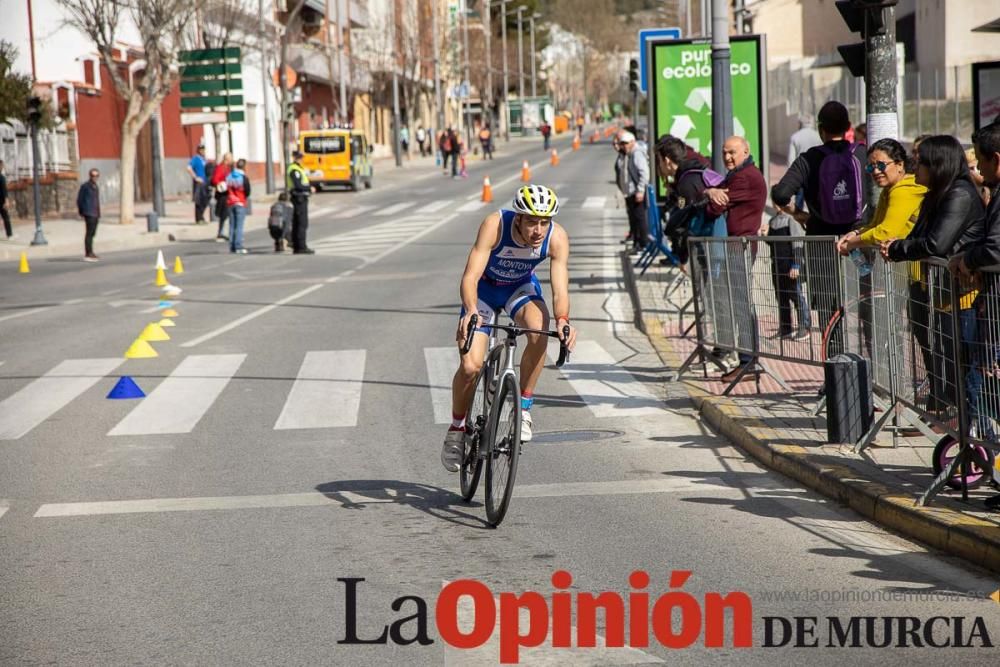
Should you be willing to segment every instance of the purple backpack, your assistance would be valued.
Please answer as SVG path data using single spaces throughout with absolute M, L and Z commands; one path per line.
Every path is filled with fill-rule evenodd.
M 854 226 L 861 217 L 863 209 L 863 196 L 860 164 L 854 154 L 856 144 L 851 143 L 847 149 L 838 152 L 827 146 L 820 147 L 824 157 L 819 169 L 819 202 L 823 220 L 830 225 Z

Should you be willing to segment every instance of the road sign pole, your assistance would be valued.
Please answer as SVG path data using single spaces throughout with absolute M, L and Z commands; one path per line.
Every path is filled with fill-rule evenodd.
M 160 136 L 161 132 L 160 119 L 160 111 L 156 110 L 150 118 L 150 134 L 152 163 L 153 207 L 158 216 L 162 217 L 166 216 L 164 197 L 162 170 L 162 156 Z
M 721 173 L 725 172 L 722 147 L 725 139 L 733 134 L 733 115 L 731 73 L 730 67 L 731 57 L 729 35 L 728 0 L 712 0 L 712 152 L 711 156 L 714 169 Z

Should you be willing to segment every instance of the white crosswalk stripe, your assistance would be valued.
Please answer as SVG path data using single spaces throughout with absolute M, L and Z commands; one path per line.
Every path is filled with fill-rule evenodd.
M 587 196 L 582 205 L 582 208 L 589 209 L 600 209 L 604 208 L 606 197 L 600 196 Z
M 487 204 L 477 199 L 475 199 L 457 208 L 456 211 L 461 212 L 468 212 L 477 211 Z
M 458 365 L 458 357 L 455 346 L 449 347 L 436 347 L 424 349 L 428 378 L 435 423 L 440 424 L 451 423 L 451 416 L 452 380 Z
M 356 426 L 361 399 L 366 357 L 366 350 L 342 350 L 338 351 L 313 351 L 307 352 L 282 411 L 274 427 L 277 430 Z
M 401 219 L 381 223 L 320 239 L 310 244 L 319 255 L 335 255 L 361 257 L 375 256 L 425 229 L 429 218 L 410 216 Z
M 359 216 L 376 208 L 374 205 L 360 205 L 348 208 L 333 216 L 334 219 L 344 219 Z
M 416 203 L 412 201 L 404 201 L 384 208 L 377 211 L 374 215 L 380 217 L 384 217 L 396 214 L 414 205 Z
M 190 432 L 218 398 L 245 359 L 246 354 L 222 354 L 218 355 L 192 355 L 185 358 L 163 382 L 109 432 L 109 436 L 131 435 L 178 434 Z
M 432 213 L 445 208 L 453 204 L 453 200 L 436 200 L 418 209 L 416 213 Z
M 124 358 L 98 358 L 65 360 L 46 373 L 0 403 L 0 440 L 13 440 L 21 437 L 50 417 L 93 386 L 123 363 Z
M 647 415 L 661 413 L 663 403 L 632 375 L 618 364 L 610 354 L 596 341 L 578 341 L 568 364 L 561 369 L 561 373 L 573 389 L 587 405 L 594 416 L 599 418 Z M 548 349 L 549 357 L 554 360 L 558 357 L 558 344 L 552 343 Z

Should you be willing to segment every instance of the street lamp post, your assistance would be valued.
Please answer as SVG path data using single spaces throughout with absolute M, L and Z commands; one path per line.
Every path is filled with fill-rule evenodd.
M 487 116 L 486 109 L 489 109 L 488 116 L 490 120 L 490 125 L 493 126 L 492 103 L 493 99 L 492 78 L 491 35 L 491 15 L 490 11 L 491 1 L 484 2 L 484 17 L 483 17 L 486 60 L 486 69 L 487 79 L 485 100 L 480 104 L 484 107 L 484 120 Z
M 460 88 L 463 95 L 460 96 L 465 112 L 465 120 L 467 140 L 466 145 L 467 149 L 471 151 L 471 144 L 472 138 L 471 105 L 468 98 L 470 73 L 469 48 L 468 21 L 468 10 L 466 1 L 463 0 L 461 5 L 463 32 L 464 54 L 463 53 L 464 67 L 464 79 Z
M 508 94 L 509 86 L 508 75 L 507 28 L 506 1 L 501 2 L 502 22 L 502 39 L 503 61 L 503 83 L 504 121 L 504 129 L 505 141 L 509 142 L 509 101 Z
M 524 85 L 523 52 L 523 37 L 522 16 L 527 7 L 522 5 L 517 9 L 518 35 L 518 51 L 519 85 L 519 99 L 522 105 L 522 115 L 523 113 Z
M 530 17 L 529 23 L 530 25 L 530 39 L 531 61 L 532 98 L 537 96 L 536 63 L 535 36 L 535 19 L 541 17 L 541 14 L 536 13 Z
M 435 120 L 436 126 L 433 136 L 436 142 L 437 134 L 443 129 L 444 121 L 444 113 L 443 102 L 441 96 L 439 66 L 439 57 L 440 49 L 437 19 L 437 8 L 432 6 L 431 16 L 432 28 L 432 44 L 433 52 L 434 80 L 434 89 L 436 112 L 436 116 Z

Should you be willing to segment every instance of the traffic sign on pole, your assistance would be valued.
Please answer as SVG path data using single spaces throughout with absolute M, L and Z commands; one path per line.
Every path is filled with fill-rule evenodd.
M 180 100 L 182 125 L 192 124 L 232 122 L 242 122 L 244 118 L 242 87 L 241 51 L 239 47 L 183 51 L 178 55 L 181 63 Z
M 646 29 L 640 30 L 638 34 L 639 42 L 639 89 L 644 93 L 648 92 L 647 81 L 646 44 L 647 40 L 652 39 L 664 40 L 665 39 L 680 39 L 682 35 L 680 28 L 666 28 Z

